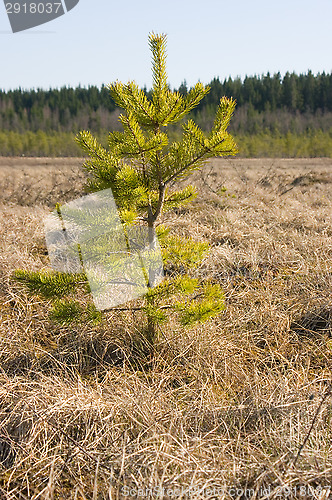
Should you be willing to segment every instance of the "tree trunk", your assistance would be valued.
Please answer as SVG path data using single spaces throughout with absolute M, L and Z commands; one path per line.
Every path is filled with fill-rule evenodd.
M 156 339 L 157 331 L 157 326 L 155 321 L 148 311 L 147 318 L 147 339 L 152 347 Z M 149 250 L 154 251 L 156 247 L 156 238 L 154 225 L 154 221 L 150 220 L 148 223 L 148 228 Z M 155 270 L 151 264 L 150 264 L 148 272 L 148 288 L 152 288 L 155 284 L 156 279 Z M 153 309 L 154 305 L 154 298 L 148 296 L 147 299 L 148 306 Z

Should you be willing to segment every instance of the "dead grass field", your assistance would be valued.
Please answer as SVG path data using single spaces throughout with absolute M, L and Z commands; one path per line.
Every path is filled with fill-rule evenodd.
M 167 214 L 164 220 L 176 233 L 211 242 L 211 252 L 196 273 L 222 283 L 226 296 L 226 310 L 220 317 L 192 330 L 185 330 L 171 323 L 161 333 L 152 367 L 143 370 L 132 363 L 132 347 L 140 333 L 139 319 L 128 313 L 107 313 L 101 326 L 59 327 L 47 318 L 48 303 L 26 295 L 10 277 L 16 268 L 36 270 L 48 267 L 42 220 L 57 200 L 62 202 L 81 196 L 84 177 L 80 169 L 81 159 L 2 158 L 0 162 L 0 380 L 0 499 L 120 499 L 124 498 L 183 499 L 332 498 L 329 488 L 332 483 L 332 397 L 331 393 L 332 329 L 332 159 L 244 160 L 214 160 L 193 177 L 202 192 L 191 208 Z

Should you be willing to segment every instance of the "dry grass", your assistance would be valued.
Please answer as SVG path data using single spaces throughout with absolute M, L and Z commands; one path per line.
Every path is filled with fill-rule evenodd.
M 0 499 L 51 499 L 194 498 L 315 498 L 321 500 L 331 498 L 328 488 L 332 481 L 332 403 L 330 395 L 332 348 L 332 161 L 325 159 L 297 160 L 213 160 L 196 179 L 202 193 L 192 208 L 167 215 L 164 220 L 178 233 L 210 241 L 213 250 L 197 272 L 221 283 L 226 293 L 227 309 L 219 318 L 187 332 L 171 322 L 161 333 L 153 364 L 148 370 L 138 366 L 134 348 L 140 335 L 139 318 L 123 313 L 107 313 L 101 326 L 77 328 L 57 327 L 47 317 L 48 305 L 35 298 L 27 297 L 9 277 L 16 267 L 37 270 L 48 265 L 41 220 L 58 196 L 75 198 L 80 195 L 83 177 L 77 168 L 82 161 L 41 160 L 48 165 L 39 165 L 34 159 L 3 159 L 0 168 L 1 189 L 0 324 L 1 397 L 0 404 Z

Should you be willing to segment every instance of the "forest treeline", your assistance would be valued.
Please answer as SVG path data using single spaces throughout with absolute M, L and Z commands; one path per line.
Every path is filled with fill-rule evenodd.
M 300 134 L 289 132 L 283 134 L 266 131 L 255 134 L 238 134 L 234 136 L 239 149 L 238 157 L 274 157 L 278 158 L 297 157 L 332 157 L 332 133 L 317 130 L 304 132 Z M 82 152 L 76 143 L 72 132 L 45 132 L 41 131 L 35 132 L 28 131 L 24 133 L 0 130 L 0 156 L 16 156 L 75 157 L 82 156 Z M 96 135 L 103 145 L 107 146 L 107 132 L 105 131 Z
M 265 154 L 258 145 L 262 141 L 262 137 L 269 137 L 270 155 L 274 156 L 278 144 L 284 143 L 284 150 L 297 150 L 295 155 L 302 156 L 304 150 L 308 156 L 316 155 L 317 147 L 310 149 L 311 145 L 317 142 L 313 137 L 324 139 L 325 143 L 318 155 L 332 156 L 332 74 L 321 73 L 316 75 L 309 71 L 305 74 L 286 73 L 283 77 L 279 74 L 247 77 L 243 80 L 229 78 L 222 81 L 215 77 L 209 84 L 210 92 L 192 113 L 192 117 L 205 131 L 211 127 L 220 98 L 224 96 L 233 97 L 237 102 L 236 110 L 229 129 L 239 140 L 242 145 L 241 156 L 247 156 L 251 150 L 254 157 Z M 17 154 L 74 155 L 80 154 L 73 140 L 74 134 L 83 129 L 89 130 L 101 137 L 107 138 L 107 131 L 121 129 L 118 119 L 120 112 L 110 96 L 107 87 L 91 86 L 87 88 L 64 88 L 45 90 L 41 89 L 0 91 L 0 155 Z M 295 141 L 295 137 L 301 137 L 307 146 L 299 148 L 286 146 Z M 184 81 L 177 91 L 185 95 L 189 89 Z M 179 125 L 174 127 L 174 134 L 179 133 Z M 151 92 L 144 89 L 148 97 Z

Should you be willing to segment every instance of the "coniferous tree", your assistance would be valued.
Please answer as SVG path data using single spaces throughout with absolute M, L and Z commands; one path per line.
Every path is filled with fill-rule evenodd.
M 209 245 L 171 235 L 169 230 L 160 224 L 163 213 L 186 205 L 194 199 L 197 193 L 194 187 L 176 188 L 178 181 L 185 179 L 195 170 L 200 169 L 210 157 L 236 155 L 237 149 L 233 139 L 226 131 L 235 107 L 235 101 L 231 98 L 221 98 L 212 129 L 206 134 L 190 119 L 182 125 L 183 133 L 180 142 L 169 142 L 168 127 L 182 120 L 203 98 L 210 90 L 199 82 L 185 94 L 170 90 L 167 82 L 166 61 L 166 36 L 151 33 L 149 37 L 149 45 L 152 52 L 153 85 L 150 99 L 133 81 L 126 84 L 117 81 L 109 85 L 110 94 L 115 103 L 125 111 L 119 118 L 124 131 L 109 133 L 107 150 L 87 131 L 80 132 L 76 140 L 88 158 L 84 166 L 89 175 L 87 190 L 94 193 L 111 187 L 123 227 L 128 228 L 135 224 L 147 228 L 150 250 L 156 247 L 156 233 L 161 246 L 164 266 L 171 268 L 162 282 L 157 284 L 150 269 L 146 276 L 148 291 L 141 303 L 141 308 L 147 317 L 146 336 L 150 343 L 155 342 L 158 324 L 167 318 L 166 312 L 174 311 L 183 325 L 191 325 L 198 321 L 204 321 L 220 313 L 224 308 L 224 296 L 219 284 L 201 281 L 194 276 L 193 270 L 207 253 Z M 78 303 L 63 299 L 73 293 L 74 284 L 81 287 L 84 280 L 81 274 L 66 276 L 62 273 L 33 273 L 17 271 L 16 278 L 27 286 L 31 292 L 42 294 L 49 299 L 53 292 L 54 304 L 52 316 L 62 321 L 70 321 L 92 313 L 91 305 L 83 313 Z M 94 312 L 94 319 L 99 315 Z

